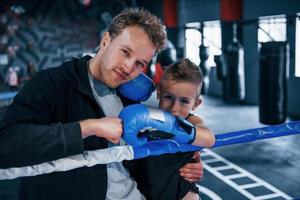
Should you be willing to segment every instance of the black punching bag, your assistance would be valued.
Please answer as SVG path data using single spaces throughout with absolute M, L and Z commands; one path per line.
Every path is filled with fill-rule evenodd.
M 214 58 L 215 64 L 216 62 L 217 76 L 218 80 L 221 81 L 222 89 L 222 98 L 225 102 L 228 98 L 227 91 L 228 86 L 225 84 L 227 83 L 226 80 L 228 76 L 228 69 L 227 64 L 225 60 L 225 56 L 222 54 L 220 55 L 215 55 Z
M 208 78 L 209 72 L 208 60 L 209 56 L 209 49 L 208 47 L 204 45 L 204 23 L 201 23 L 200 30 L 199 30 L 201 34 L 201 44 L 199 47 L 199 54 L 200 62 L 199 67 L 201 68 L 203 76 L 203 81 L 202 85 L 201 94 L 206 94 L 208 89 L 209 83 L 209 76 Z
M 171 41 L 168 40 L 167 43 L 166 47 L 160 51 L 159 52 L 157 55 L 157 60 L 156 62 L 160 63 L 162 66 L 164 68 L 170 65 L 175 62 L 176 62 L 177 58 L 177 53 L 175 48 Z
M 223 81 L 225 77 L 226 77 L 228 72 L 227 73 L 227 68 L 225 60 L 223 55 L 222 54 L 220 55 L 216 55 L 214 56 L 214 60 L 216 64 L 217 72 L 217 76 L 218 80 Z
M 288 46 L 286 42 L 267 42 L 265 43 L 261 43 L 260 52 L 260 66 L 259 89 L 259 119 L 261 123 L 268 124 L 279 124 L 285 122 L 287 113 L 287 56 L 287 52 Z
M 225 84 L 224 92 L 223 97 L 225 101 L 235 102 L 239 102 L 243 100 L 244 100 L 245 94 L 245 83 L 244 62 L 244 51 L 243 47 L 238 40 L 236 34 L 236 30 L 237 28 L 235 23 L 233 26 L 234 31 L 232 32 L 234 33 L 233 40 L 227 47 L 225 53 L 226 60 L 227 74 L 226 78 L 224 80 L 223 84 Z
M 226 100 L 230 101 L 234 101 L 238 102 L 243 100 L 245 96 L 245 88 L 244 61 L 244 53 L 242 45 L 237 41 L 232 41 L 234 42 L 230 43 L 227 49 L 226 54 L 227 63 L 228 71 L 226 82 L 227 86 L 227 91 L 225 97 Z
M 209 69 L 208 63 L 209 53 L 209 48 L 202 43 L 199 47 L 199 52 L 200 62 L 199 67 L 201 68 L 203 76 L 203 82 L 201 92 L 201 94 L 206 94 L 209 86 L 209 79 L 208 75 Z

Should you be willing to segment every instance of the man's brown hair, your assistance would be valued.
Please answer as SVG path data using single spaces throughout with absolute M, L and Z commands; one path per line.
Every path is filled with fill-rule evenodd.
M 147 34 L 149 38 L 156 47 L 157 51 L 158 50 L 162 49 L 165 45 L 166 39 L 167 37 L 165 28 L 160 19 L 155 16 L 148 11 L 142 8 L 129 8 L 124 10 L 113 18 L 108 28 L 108 31 L 112 39 L 113 39 L 121 33 L 125 28 L 133 26 L 137 26 L 143 29 Z

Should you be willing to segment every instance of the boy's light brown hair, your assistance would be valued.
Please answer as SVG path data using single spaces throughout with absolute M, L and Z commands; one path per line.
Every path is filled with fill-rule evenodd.
M 167 37 L 166 31 L 164 26 L 159 18 L 152 14 L 148 11 L 142 8 L 129 8 L 124 10 L 113 18 L 108 28 L 109 35 L 110 35 L 112 39 L 113 39 L 121 33 L 124 29 L 128 27 L 137 26 L 141 28 L 145 31 L 149 38 L 156 47 L 157 51 L 161 50 L 165 45 Z
M 172 80 L 180 82 L 187 82 L 195 84 L 200 86 L 200 90 L 202 85 L 203 80 L 203 76 L 201 68 L 187 58 L 185 58 L 167 67 L 165 70 L 161 81 L 168 80 Z M 200 96 L 200 92 L 199 90 L 199 94 Z

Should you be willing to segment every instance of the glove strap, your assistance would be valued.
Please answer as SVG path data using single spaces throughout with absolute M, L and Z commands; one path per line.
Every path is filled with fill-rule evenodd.
M 194 142 L 196 134 L 196 129 L 191 123 L 184 119 L 179 117 L 176 117 L 177 120 L 180 127 L 190 136 L 190 140 L 187 142 L 190 144 Z

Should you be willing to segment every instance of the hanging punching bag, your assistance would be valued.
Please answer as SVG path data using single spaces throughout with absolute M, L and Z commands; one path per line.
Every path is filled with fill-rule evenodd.
M 233 35 L 233 41 L 228 45 L 226 50 L 225 52 L 227 71 L 227 75 L 223 83 L 224 85 L 225 83 L 224 100 L 226 101 L 235 102 L 239 102 L 243 100 L 244 100 L 245 94 L 245 83 L 244 62 L 244 52 L 243 47 L 238 40 L 236 34 L 237 29 L 236 24 L 233 24 L 233 30 L 234 28 Z
M 153 73 L 152 79 L 156 86 L 157 85 L 160 83 L 161 77 L 162 79 L 164 69 L 175 62 L 176 62 L 177 58 L 177 55 L 176 50 L 174 46 L 171 41 L 168 40 L 167 43 L 166 47 L 160 51 L 159 52 L 156 57 L 156 62 L 154 66 L 154 70 L 152 70 L 152 75 Z
M 201 68 L 203 76 L 203 83 L 201 91 L 201 94 L 206 94 L 208 89 L 209 83 L 209 76 L 208 78 L 209 70 L 208 62 L 209 54 L 209 48 L 202 43 L 199 47 L 199 52 L 200 62 L 199 67 Z
M 223 88 L 223 100 L 231 102 L 239 102 L 243 100 L 245 96 L 245 91 L 244 58 L 244 53 L 242 45 L 239 43 L 237 35 L 237 24 L 234 22 L 237 21 L 242 20 L 243 14 L 243 0 L 220 0 L 220 15 L 222 22 L 222 34 L 224 50 L 225 65 L 223 65 L 224 72 L 226 72 L 226 76 L 224 77 L 222 82 Z M 231 34 L 233 34 L 233 41 L 228 44 L 227 42 Z M 232 24 L 232 32 L 227 28 L 231 26 Z
M 220 55 L 216 55 L 214 56 L 214 60 L 216 64 L 217 72 L 217 76 L 218 80 L 223 81 L 225 77 L 226 77 L 228 72 L 227 71 L 226 63 L 223 55 L 222 54 Z
M 287 52 L 288 46 L 286 42 L 267 42 L 265 43 L 261 43 L 260 54 L 260 61 L 259 94 L 259 119 L 261 123 L 270 124 L 279 124 L 285 122 L 287 113 L 287 56 Z
M 216 55 L 214 56 L 214 60 L 216 64 L 217 76 L 218 80 L 221 81 L 222 89 L 222 98 L 225 102 L 228 97 L 228 95 L 226 95 L 227 91 L 226 79 L 228 74 L 228 70 L 226 60 L 225 62 L 225 57 L 222 53 L 221 55 Z
M 205 46 L 204 43 L 204 24 L 202 21 L 200 27 L 201 39 L 201 43 L 199 47 L 199 56 L 200 60 L 199 67 L 201 68 L 203 76 L 203 82 L 201 90 L 201 94 L 206 94 L 209 86 L 209 68 L 208 64 L 209 52 L 209 47 Z
M 158 52 L 157 57 L 157 62 L 161 64 L 163 67 L 164 68 L 175 62 L 176 62 L 177 58 L 177 54 L 176 50 L 174 46 L 170 40 L 168 40 L 165 48 Z

